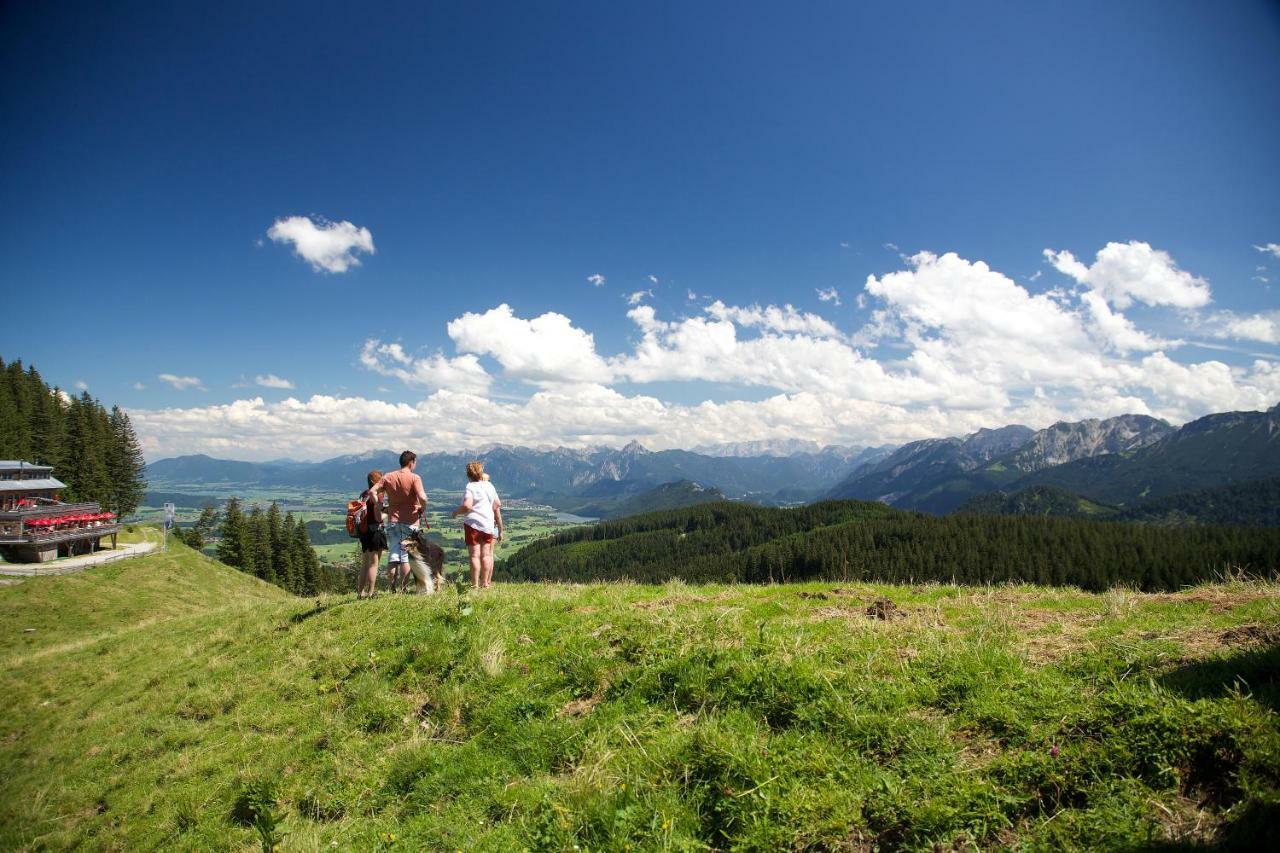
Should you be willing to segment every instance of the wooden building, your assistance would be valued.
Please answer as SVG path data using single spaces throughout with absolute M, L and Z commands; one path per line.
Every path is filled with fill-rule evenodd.
M 44 562 L 58 557 L 91 552 L 101 547 L 103 538 L 110 537 L 113 549 L 120 529 L 114 514 L 102 511 L 97 503 L 66 504 L 60 501 L 60 493 L 67 486 L 52 476 L 52 468 L 14 460 L 0 460 L 0 554 L 9 562 Z

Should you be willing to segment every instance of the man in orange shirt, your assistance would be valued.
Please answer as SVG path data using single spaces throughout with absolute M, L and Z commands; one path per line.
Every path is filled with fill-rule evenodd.
M 404 550 L 403 541 L 412 539 L 427 505 L 427 498 L 421 477 L 414 472 L 416 465 L 416 453 L 406 450 L 399 457 L 401 468 L 386 475 L 370 489 L 370 496 L 379 501 L 384 493 L 388 501 L 386 533 L 388 544 L 388 571 L 392 593 L 396 591 L 399 585 L 404 584 L 406 589 L 410 567 L 408 556 Z

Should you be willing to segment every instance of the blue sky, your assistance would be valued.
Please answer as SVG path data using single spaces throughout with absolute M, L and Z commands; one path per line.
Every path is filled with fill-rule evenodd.
M 1280 401 L 1280 192 L 1280 8 L 1268 3 L 516 4 L 414 4 L 374 9 L 314 3 L 222 4 L 214 17 L 191 4 L 7 4 L 0 13 L 3 189 L 1 282 L 16 324 L 6 324 L 0 355 L 34 362 L 49 380 L 130 409 L 151 457 L 198 451 L 243 458 L 317 457 L 380 446 L 461 447 L 500 441 L 536 444 L 620 444 L 633 438 L 656 447 L 787 436 L 851 444 L 894 442 L 991 426 L 1144 411 L 1177 421 L 1228 408 L 1255 408 Z

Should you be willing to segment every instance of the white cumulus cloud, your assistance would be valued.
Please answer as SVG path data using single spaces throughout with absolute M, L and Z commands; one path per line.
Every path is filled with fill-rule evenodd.
M 606 281 L 606 276 L 596 273 L 588 276 L 586 279 L 589 283 L 596 287 L 602 286 Z
M 1179 269 L 1169 254 L 1139 240 L 1126 243 L 1111 242 L 1098 251 L 1093 265 L 1087 266 L 1068 251 L 1044 250 L 1044 256 L 1061 272 L 1092 289 L 1114 306 L 1122 309 L 1130 306 L 1135 300 L 1148 305 L 1187 308 L 1202 307 L 1210 302 L 1211 295 L 1209 283 Z
M 639 304 L 647 297 L 653 297 L 653 290 L 638 290 L 627 295 L 626 300 L 628 304 L 633 306 Z
M 468 313 L 449 322 L 446 330 L 459 352 L 492 356 L 501 365 L 506 376 L 532 383 L 609 382 L 612 372 L 595 350 L 594 336 L 573 325 L 569 318 L 551 311 L 530 319 L 518 318 L 506 303 L 481 314 Z
M 356 252 L 376 253 L 371 233 L 368 228 L 358 227 L 349 221 L 331 222 L 320 218 L 314 219 L 307 216 L 290 216 L 277 219 L 267 231 L 267 236 L 275 242 L 292 244 L 296 255 L 311 264 L 312 268 L 318 272 L 343 273 L 360 264 Z
M 817 295 L 820 301 L 825 302 L 832 302 L 836 307 L 842 304 L 837 288 L 833 286 L 825 289 L 815 289 Z
M 1258 251 L 1265 254 L 1269 254 L 1280 259 L 1280 244 L 1272 242 L 1264 245 L 1254 245 L 1254 248 Z

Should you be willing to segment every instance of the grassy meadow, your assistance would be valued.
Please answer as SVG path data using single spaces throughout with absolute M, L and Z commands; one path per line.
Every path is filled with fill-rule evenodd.
M 1280 812 L 1280 585 L 1235 581 L 1162 594 L 1021 587 L 877 586 L 501 585 L 481 594 L 298 599 L 173 543 L 169 551 L 64 577 L 36 578 L 0 590 L 0 849 L 257 849 L 264 839 L 284 850 L 374 849 L 543 850 L 841 850 L 970 848 L 1169 849 L 1259 843 Z

